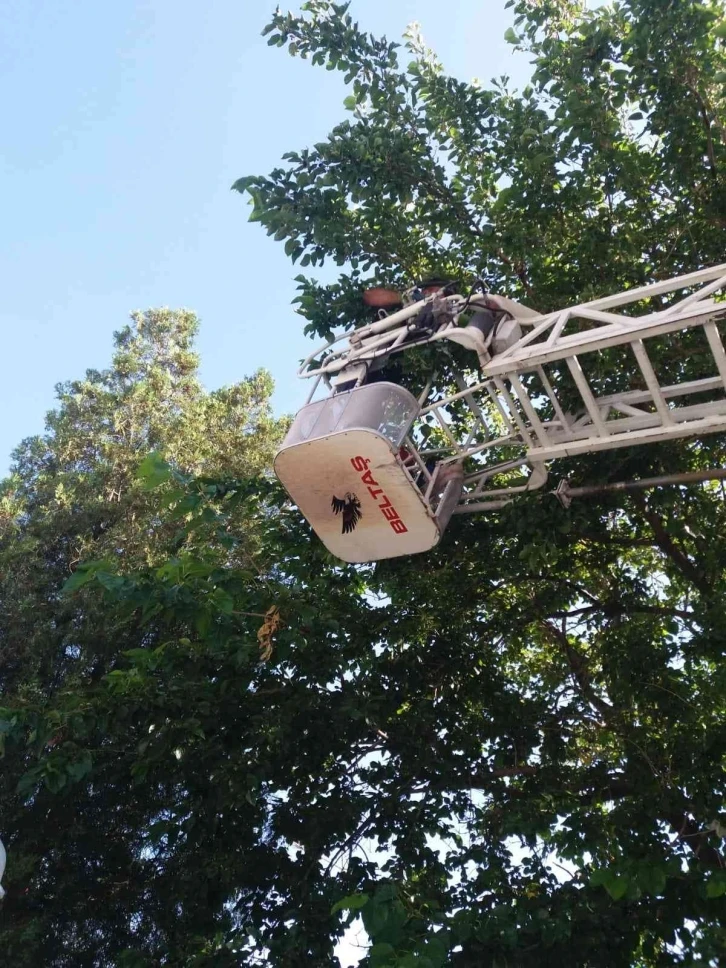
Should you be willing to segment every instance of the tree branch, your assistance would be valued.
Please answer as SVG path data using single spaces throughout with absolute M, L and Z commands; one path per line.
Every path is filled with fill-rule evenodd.
M 569 611 L 554 612 L 550 614 L 552 618 L 568 618 L 600 611 L 606 614 L 618 615 L 641 614 L 650 614 L 677 617 L 690 622 L 695 619 L 692 613 L 684 610 L 658 606 L 637 605 L 631 607 L 616 603 L 609 603 L 605 602 L 591 605 Z
M 711 831 L 700 827 L 694 819 L 687 814 L 672 813 L 666 818 L 672 830 L 683 844 L 691 849 L 702 864 L 711 869 L 722 869 L 726 866 L 726 862 L 720 851 L 707 841 Z
M 499 258 L 515 272 L 521 283 L 528 297 L 533 299 L 533 292 L 527 278 L 526 269 L 524 263 L 520 261 L 516 262 L 506 255 L 501 248 L 498 248 L 496 253 Z
M 633 500 L 652 529 L 656 542 L 661 551 L 674 563 L 683 576 L 697 588 L 704 596 L 709 590 L 709 585 L 699 570 L 683 550 L 673 541 L 659 516 L 649 508 L 642 494 L 635 492 L 631 495 Z
M 655 810 L 656 819 L 663 819 L 677 836 L 679 842 L 690 849 L 704 866 L 710 869 L 720 870 L 726 868 L 726 860 L 720 850 L 708 842 L 712 832 L 707 828 L 703 828 L 686 812 L 675 811 L 658 818 Z M 620 800 L 630 796 L 643 797 L 643 791 L 636 789 L 631 781 L 621 776 L 607 776 L 604 782 L 589 790 L 568 791 L 562 788 L 562 792 L 574 794 L 580 804 L 587 806 L 605 799 Z M 523 766 L 504 770 L 497 770 L 484 774 L 475 772 L 471 775 L 471 787 L 485 790 L 489 788 L 485 785 L 479 786 L 481 780 L 488 778 L 495 778 L 501 775 L 530 775 L 535 776 L 542 771 L 542 767 Z M 528 795 L 528 790 L 507 790 L 507 795 L 521 798 Z M 538 791 L 533 791 L 532 796 L 536 796 Z
M 582 695 L 606 720 L 611 718 L 615 713 L 615 709 L 611 704 L 599 697 L 592 687 L 591 679 L 588 669 L 588 661 L 570 642 L 566 634 L 551 623 L 543 620 L 540 624 L 544 631 L 562 647 L 566 657 L 573 677 Z
M 707 143 L 707 154 L 709 161 L 712 179 L 718 182 L 718 174 L 713 141 L 711 130 L 711 122 L 706 102 L 698 88 L 696 80 L 692 75 L 688 80 L 687 85 L 690 92 L 697 104 L 705 128 Z

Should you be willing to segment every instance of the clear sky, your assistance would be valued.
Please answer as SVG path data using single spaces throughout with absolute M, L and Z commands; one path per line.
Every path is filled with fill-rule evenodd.
M 295 271 L 281 249 L 258 225 L 247 223 L 247 203 L 229 187 L 239 175 L 269 172 L 283 152 L 319 141 L 344 114 L 342 78 L 268 46 L 260 33 L 274 7 L 270 0 L 126 0 L 118 4 L 89 0 L 4 0 L 0 56 L 0 115 L 3 125 L 0 183 L 1 234 L 0 239 L 0 473 L 7 469 L 10 451 L 24 437 L 42 431 L 45 412 L 54 405 L 54 384 L 109 364 L 113 331 L 125 325 L 129 311 L 163 305 L 192 308 L 201 316 L 202 379 L 209 389 L 228 384 L 265 365 L 277 381 L 275 404 L 279 412 L 295 410 L 305 390 L 295 376 L 298 360 L 312 348 L 291 308 Z M 508 74 L 522 85 L 530 70 L 525 57 L 514 55 L 502 37 L 512 18 L 500 0 L 353 0 L 352 12 L 363 28 L 398 40 L 409 21 L 418 20 L 449 71 L 465 79 Z

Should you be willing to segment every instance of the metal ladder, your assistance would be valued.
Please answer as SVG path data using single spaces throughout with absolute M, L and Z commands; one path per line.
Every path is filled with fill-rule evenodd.
M 467 475 L 459 513 L 492 509 L 507 503 L 517 494 L 543 486 L 547 479 L 546 462 L 567 456 L 726 431 L 726 354 L 717 323 L 726 318 L 726 302 L 713 298 L 726 290 L 726 266 L 722 265 L 526 320 L 531 329 L 518 342 L 483 365 L 484 380 L 473 384 L 457 373 L 458 393 L 422 406 L 421 419 L 432 417 L 447 444 L 429 450 L 419 447 L 422 456 L 435 455 L 447 462 L 469 458 L 482 466 Z M 687 333 L 707 373 L 699 378 L 658 379 L 659 364 L 651 359 L 652 340 L 665 337 L 676 350 Z M 595 362 L 606 365 L 614 350 L 620 350 L 617 375 L 628 388 L 603 393 L 607 378 L 586 375 Z M 460 418 L 454 419 L 451 408 L 462 400 L 469 410 L 463 433 Z M 640 303 L 640 315 L 626 315 L 621 309 Z M 650 304 L 655 297 L 667 305 L 654 310 Z M 700 287 L 678 300 L 676 293 Z M 504 460 L 497 459 L 502 449 L 510 451 Z

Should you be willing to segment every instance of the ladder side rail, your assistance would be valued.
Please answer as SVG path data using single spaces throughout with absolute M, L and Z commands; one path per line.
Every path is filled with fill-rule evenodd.
M 510 503 L 516 496 L 539 489 L 546 483 L 548 475 L 543 465 L 539 464 L 532 467 L 532 472 L 523 484 L 512 484 L 512 486 L 482 490 L 477 493 L 471 492 L 463 497 L 455 513 L 463 514 L 481 510 L 491 510 L 503 507 Z M 502 473 L 505 469 L 500 469 L 495 473 Z
M 474 499 L 482 494 L 486 493 L 484 489 L 487 482 L 496 476 L 512 470 L 516 470 L 528 465 L 528 461 L 527 456 L 498 463 L 480 471 L 466 475 L 464 479 L 464 485 L 474 485 L 473 489 L 466 492 L 464 497 Z
M 643 316 L 628 316 L 621 314 L 599 310 L 588 307 L 581 307 L 577 311 L 572 312 L 571 317 L 612 326 L 617 330 L 624 328 L 630 330 L 634 325 L 637 325 L 654 319 L 661 314 L 655 312 L 642 315 Z
M 688 295 L 661 312 L 667 315 L 677 311 L 682 308 L 700 302 L 709 296 L 715 293 L 726 286 L 726 269 L 722 276 L 713 282 L 697 291 Z
M 720 377 L 708 377 L 682 383 L 661 387 L 661 392 L 666 399 L 674 398 L 695 393 L 707 392 L 721 387 L 722 382 Z M 608 395 L 598 398 L 600 403 L 616 405 L 623 402 L 633 405 L 652 402 L 652 398 L 648 390 L 631 390 Z
M 533 448 L 527 452 L 531 461 L 549 461 L 564 457 L 573 456 L 604 450 L 635 446 L 645 443 L 667 441 L 687 436 L 726 431 L 726 406 L 720 411 L 698 417 L 691 415 L 686 419 L 676 420 L 669 427 L 664 427 L 656 415 L 656 423 L 642 419 L 646 426 L 640 425 L 641 429 L 630 428 L 629 434 L 617 433 L 604 437 L 587 435 L 583 437 L 579 436 L 557 443 L 553 443 L 546 449 Z
M 525 446 L 522 442 L 519 433 L 508 436 L 492 439 L 482 444 L 468 449 L 465 453 L 461 452 L 453 457 L 450 456 L 444 460 L 449 463 L 460 460 L 462 456 L 472 459 L 484 454 L 488 451 L 503 446 L 518 446 L 525 451 Z M 443 454 L 451 455 L 451 448 L 433 448 L 420 451 L 423 456 L 434 457 Z
M 420 412 L 422 416 L 433 410 L 434 408 L 446 406 L 471 394 L 476 393 L 485 389 L 489 381 L 483 381 L 454 394 L 449 395 L 422 408 Z
M 636 415 L 613 419 L 608 422 L 611 437 L 619 441 L 618 446 L 629 446 L 627 439 L 634 432 L 645 429 L 654 430 L 661 429 L 666 430 L 658 413 L 636 411 Z M 682 425 L 721 415 L 726 413 L 726 399 L 679 408 L 671 412 L 672 424 Z M 601 435 L 593 432 L 593 423 L 579 425 L 569 434 L 552 433 L 548 449 L 557 448 L 569 441 L 589 441 L 596 450 L 598 441 L 602 439 Z M 544 453 L 544 448 L 530 448 L 529 453 Z
M 574 316 L 582 316 L 596 321 L 607 322 L 620 328 L 649 317 L 631 317 L 599 311 L 626 305 L 640 300 L 667 292 L 676 291 L 712 279 L 716 279 L 711 285 L 684 298 L 665 310 L 652 314 L 654 316 L 677 313 L 683 307 L 687 308 L 700 300 L 726 286 L 726 264 L 705 270 L 627 291 L 576 305 L 542 317 L 542 322 L 535 324 L 534 329 L 516 344 L 497 357 L 497 359 L 512 355 L 517 349 L 529 345 L 552 326 L 553 330 L 545 344 L 549 346 L 556 342 L 568 319 Z
M 589 352 L 626 344 L 635 338 L 649 338 L 703 325 L 716 317 L 726 314 L 726 303 L 721 307 L 711 308 L 707 312 L 697 308 L 690 310 L 682 316 L 663 318 L 660 314 L 631 320 L 626 327 L 616 327 L 606 326 L 580 333 L 563 336 L 557 345 L 546 350 L 542 347 L 543 355 L 551 359 L 558 359 L 557 350 L 562 356 L 583 351 Z M 530 365 L 538 347 L 530 347 L 528 353 L 522 353 L 521 363 Z M 503 354 L 486 366 L 485 371 L 494 371 Z M 521 343 L 516 343 L 512 349 L 518 350 Z M 536 362 L 547 362 L 544 358 Z M 516 363 L 521 361 L 515 357 Z
M 712 320 L 714 316 L 714 309 L 707 312 L 697 311 L 682 318 L 657 319 L 648 321 L 643 316 L 633 321 L 634 325 L 629 329 L 606 326 L 581 334 L 562 337 L 559 343 L 551 347 L 540 345 L 526 348 L 521 352 L 521 340 L 504 353 L 493 358 L 483 369 L 485 375 L 493 377 L 502 374 L 531 370 L 534 366 L 568 358 L 582 353 L 605 349 L 630 343 L 635 338 L 650 338 L 701 325 Z M 717 315 L 726 314 L 726 302 L 722 310 L 718 308 Z
M 666 293 L 686 288 L 726 276 L 726 263 L 715 266 L 658 282 L 652 283 L 605 297 L 601 297 L 587 302 L 580 305 L 600 309 L 608 309 L 615 306 L 624 305 Z
M 670 315 L 703 301 L 707 295 L 726 287 L 726 263 L 717 266 L 586 302 L 579 305 L 540 316 L 532 315 L 526 322 L 534 327 L 516 346 L 527 345 L 559 321 L 563 313 L 575 314 L 584 310 L 605 310 L 703 283 L 711 283 L 698 291 L 690 294 L 660 313 Z M 316 357 L 340 342 L 347 339 L 352 350 L 354 344 L 402 326 L 418 315 L 425 305 L 438 299 L 447 303 L 452 315 L 458 316 L 466 306 L 486 305 L 486 297 L 477 295 L 467 299 L 457 295 L 443 298 L 434 296 L 409 304 L 396 312 L 356 330 L 344 332 L 314 349 L 301 365 L 297 375 L 303 378 L 316 375 L 320 368 L 310 369 Z M 343 355 L 348 359 L 348 350 L 333 352 L 332 357 L 337 358 Z M 511 349 L 504 352 L 509 354 Z

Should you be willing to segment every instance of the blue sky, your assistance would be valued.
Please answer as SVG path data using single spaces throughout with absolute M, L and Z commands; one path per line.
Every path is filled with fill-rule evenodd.
M 319 141 L 344 114 L 342 78 L 268 47 L 260 33 L 275 5 L 267 0 L 208 0 L 203 4 L 174 0 L 129 0 L 111 5 L 84 0 L 4 0 L 0 52 L 0 115 L 3 119 L 0 183 L 3 230 L 0 239 L 0 413 L 0 470 L 7 469 L 10 451 L 22 438 L 42 431 L 45 412 L 54 405 L 54 384 L 109 364 L 113 331 L 123 327 L 131 310 L 164 305 L 194 309 L 203 320 L 199 346 L 202 379 L 209 389 L 234 382 L 263 365 L 277 380 L 275 404 L 279 412 L 295 410 L 305 391 L 295 376 L 297 361 L 313 347 L 302 335 L 302 322 L 291 309 L 295 270 L 259 225 L 247 223 L 247 204 L 229 187 L 239 175 L 269 172 L 284 152 Z M 398 40 L 409 21 L 418 20 L 449 71 L 465 79 L 508 74 L 521 85 L 530 71 L 525 57 L 514 55 L 502 37 L 512 18 L 500 0 L 353 0 L 352 12 L 363 28 Z

